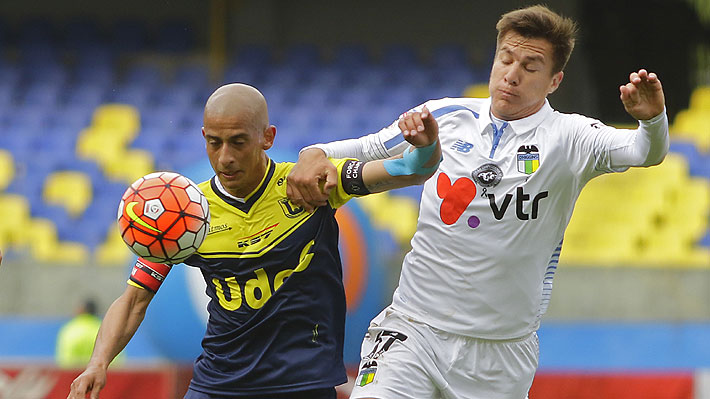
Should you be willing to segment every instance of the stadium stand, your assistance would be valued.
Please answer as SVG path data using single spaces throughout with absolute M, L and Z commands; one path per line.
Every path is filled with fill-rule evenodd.
M 15 45 L 18 56 L 0 59 L 0 151 L 0 198 L 12 220 L 0 230 L 0 245 L 29 252 L 36 260 L 69 261 L 88 256 L 102 264 L 119 264 L 129 257 L 113 226 L 115 208 L 125 187 L 138 177 L 157 169 L 177 170 L 202 159 L 201 116 L 203 100 L 218 82 L 211 80 L 207 64 L 189 55 L 196 41 L 184 24 L 169 22 L 157 28 L 152 36 L 146 25 L 130 20 L 118 21 L 108 33 L 93 20 L 79 19 L 68 22 L 59 36 L 53 25 L 39 19 L 23 25 Z M 260 88 L 269 101 L 271 118 L 278 128 L 280 146 L 295 150 L 314 142 L 353 137 L 379 129 L 405 110 L 428 99 L 462 95 L 487 97 L 487 71 L 472 66 L 464 47 L 454 44 L 436 46 L 427 56 L 406 45 L 389 45 L 378 55 L 360 44 L 343 45 L 328 53 L 313 44 L 294 44 L 279 50 L 259 44 L 236 48 L 220 81 L 244 81 Z M 693 92 L 688 109 L 678 113 L 672 126 L 672 155 L 659 167 L 595 179 L 583 193 L 566 237 L 562 260 L 577 264 L 677 264 L 706 266 L 710 239 L 708 226 L 710 163 L 710 87 L 699 87 Z M 392 233 L 404 245 L 416 226 L 416 204 L 421 190 L 411 189 L 375 197 L 362 203 L 381 227 L 388 224 L 378 220 L 396 213 L 401 221 Z M 15 227 L 32 226 L 30 233 Z M 160 54 L 172 57 L 167 63 Z

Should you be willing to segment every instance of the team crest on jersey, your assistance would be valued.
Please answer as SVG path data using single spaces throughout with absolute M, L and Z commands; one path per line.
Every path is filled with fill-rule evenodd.
M 533 173 L 538 169 L 540 161 L 540 157 L 538 148 L 534 145 L 524 145 L 519 147 L 517 155 L 517 159 L 518 171 L 529 175 Z
M 360 386 L 364 386 L 369 384 L 374 381 L 375 376 L 377 371 L 377 361 L 369 361 L 363 365 L 355 381 L 355 385 Z
M 304 207 L 296 207 L 291 204 L 287 198 L 283 198 L 278 201 L 281 208 L 285 216 L 289 218 L 295 218 L 304 212 Z
M 496 165 L 492 163 L 488 163 L 483 165 L 476 169 L 471 173 L 473 180 L 480 186 L 485 188 L 489 188 L 497 186 L 500 182 L 502 180 L 503 174 L 502 170 Z

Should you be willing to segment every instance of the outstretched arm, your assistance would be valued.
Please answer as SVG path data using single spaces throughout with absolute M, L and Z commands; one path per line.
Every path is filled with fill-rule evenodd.
M 363 183 L 370 193 L 374 193 L 417 184 L 421 184 L 434 174 L 441 160 L 441 150 L 438 138 L 438 123 L 426 106 L 419 112 L 414 112 L 406 114 L 400 119 L 398 125 L 406 141 L 412 145 L 401 155 L 385 160 L 376 160 L 365 163 L 363 169 Z
M 385 182 L 390 175 L 384 176 L 378 173 L 387 173 L 382 165 L 382 161 L 372 161 L 376 159 L 384 159 L 388 157 L 387 151 L 396 153 L 409 152 L 414 148 L 403 145 L 398 145 L 390 150 L 384 143 L 382 148 L 372 143 L 384 139 L 376 133 L 359 139 L 345 140 L 343 144 L 353 141 L 353 148 L 359 148 L 358 153 L 362 153 L 363 157 L 345 154 L 340 151 L 336 154 L 326 154 L 321 148 L 311 148 L 301 151 L 298 161 L 288 176 L 287 185 L 287 194 L 290 201 L 310 212 L 317 207 L 326 205 L 331 190 L 337 185 L 338 179 L 336 167 L 326 158 L 330 157 L 352 157 L 368 161 L 368 169 L 372 168 L 379 162 L 381 167 L 373 169 L 369 172 L 370 182 L 378 181 L 379 188 L 371 187 L 377 192 L 423 182 L 430 175 L 409 175 L 405 177 L 397 177 L 395 181 Z M 415 147 L 425 147 L 433 143 L 432 137 L 438 138 L 438 124 L 425 105 L 420 112 L 413 112 L 404 115 L 397 121 L 397 127 L 392 126 L 380 132 L 391 134 L 398 128 L 407 142 Z M 431 155 L 437 164 L 440 159 L 440 149 L 437 144 L 436 153 Z M 367 151 L 363 150 L 363 146 L 367 146 Z M 425 167 L 430 165 L 426 162 Z
M 123 294 L 115 300 L 108 310 L 103 320 L 97 336 L 93 352 L 86 370 L 71 383 L 71 390 L 67 399 L 84 399 L 87 393 L 91 393 L 90 399 L 99 399 L 99 392 L 106 383 L 106 372 L 110 363 L 128 343 L 135 333 L 144 318 L 147 307 L 154 295 L 147 290 L 128 285 Z

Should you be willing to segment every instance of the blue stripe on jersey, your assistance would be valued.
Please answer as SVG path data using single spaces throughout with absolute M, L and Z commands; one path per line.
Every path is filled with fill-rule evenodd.
M 443 115 L 456 111 L 462 110 L 471 112 L 477 120 L 479 118 L 479 114 L 472 110 L 466 107 L 459 105 L 451 105 L 449 106 L 443 107 L 439 109 L 432 111 L 432 115 L 436 118 L 437 118 Z
M 553 283 L 554 276 L 556 271 L 559 260 L 560 253 L 562 248 L 562 241 L 561 241 L 557 248 L 553 252 L 549 262 L 543 279 L 543 283 L 542 298 L 539 312 L 538 317 L 539 318 L 545 313 L 549 305 Z
M 508 126 L 508 122 L 504 122 L 501 126 L 499 130 L 499 127 L 498 129 L 495 123 L 491 123 L 492 126 L 494 131 L 494 136 L 492 148 L 490 153 L 489 158 L 493 158 L 501 137 L 502 137 L 504 129 Z
M 449 113 L 461 110 L 468 111 L 472 113 L 477 120 L 479 118 L 479 114 L 472 110 L 466 107 L 459 105 L 450 105 L 433 111 L 430 113 L 436 118 Z M 384 145 L 387 150 L 389 150 L 405 141 L 405 139 L 401 133 L 386 141 L 385 141 Z
M 387 150 L 389 150 L 401 143 L 405 141 L 405 140 L 402 134 L 400 133 L 385 142 L 384 145 Z

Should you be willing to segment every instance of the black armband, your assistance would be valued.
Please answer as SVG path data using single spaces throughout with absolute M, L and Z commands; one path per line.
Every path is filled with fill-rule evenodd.
M 341 171 L 341 179 L 344 190 L 347 194 L 354 195 L 366 195 L 371 193 L 366 187 L 363 180 L 363 175 L 362 173 L 365 163 L 357 160 L 347 160 L 344 164 Z

